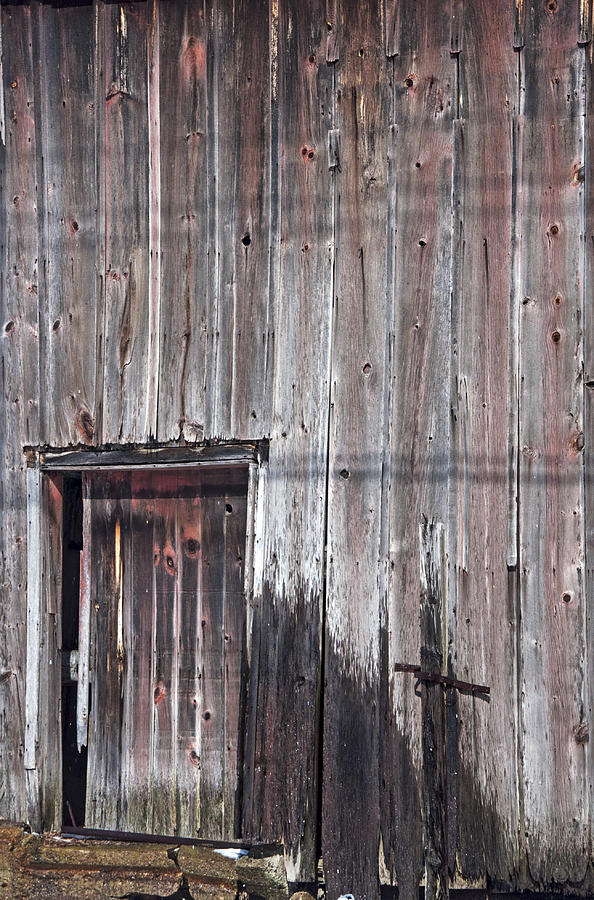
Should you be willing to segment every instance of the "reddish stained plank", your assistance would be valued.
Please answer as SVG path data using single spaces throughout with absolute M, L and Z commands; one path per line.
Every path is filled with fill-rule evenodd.
M 224 705 L 223 822 L 222 837 L 230 839 L 241 835 L 241 804 L 243 765 L 243 755 L 246 673 L 246 606 L 244 588 L 244 564 L 247 506 L 247 495 L 237 487 L 225 490 L 224 547 L 224 643 Z
M 148 357 L 150 341 L 149 288 L 149 148 L 147 102 L 148 45 L 151 33 L 151 12 L 145 4 L 105 5 L 99 9 L 99 35 L 102 42 L 103 74 L 101 101 L 104 105 L 104 138 L 100 144 L 100 176 L 104 189 L 105 269 L 102 331 L 103 359 L 102 441 L 124 442 L 145 440 L 152 428 L 151 415 L 153 400 L 147 394 L 154 382 L 151 372 L 155 362 Z
M 271 317 L 271 304 L 278 286 L 270 251 L 271 246 L 279 241 L 278 222 L 272 219 L 278 197 L 271 197 L 271 168 L 277 167 L 275 121 L 269 105 L 277 90 L 277 48 L 269 43 L 270 15 L 268 4 L 255 4 L 247 0 L 235 0 L 218 6 L 216 13 L 214 47 L 217 62 L 216 107 L 218 119 L 214 124 L 218 137 L 215 160 L 218 189 L 214 200 L 218 212 L 216 236 L 209 248 L 217 278 L 210 301 L 217 317 L 210 323 L 213 344 L 212 367 L 207 373 L 206 434 L 244 439 L 259 438 L 270 429 L 271 367 L 274 350 L 274 323 Z
M 152 829 L 159 834 L 176 833 L 177 772 L 176 767 L 177 694 L 178 666 L 177 652 L 180 552 L 178 525 L 175 500 L 158 496 L 155 502 L 153 563 L 154 567 L 153 598 L 154 605 L 153 656 L 153 740 L 152 785 L 153 814 Z M 161 487 L 164 479 L 159 479 Z
M 124 702 L 124 739 L 122 743 L 122 767 L 123 771 L 121 827 L 138 832 L 146 831 L 152 820 L 152 794 L 150 787 L 153 753 L 153 715 L 154 703 L 152 669 L 154 545 L 155 500 L 138 495 L 144 479 L 141 473 L 131 473 L 129 556 L 127 561 L 129 568 L 127 583 L 129 594 L 125 599 L 126 621 L 126 674 Z
M 450 6 L 436 0 L 427 4 L 408 4 L 401 17 L 400 56 L 393 61 L 393 125 L 390 152 L 390 258 L 393 274 L 388 289 L 393 307 L 390 328 L 393 334 L 390 408 L 389 585 L 386 631 L 383 641 L 383 702 L 386 716 L 380 743 L 382 772 L 381 821 L 384 857 L 392 880 L 396 878 L 405 895 L 416 891 L 423 866 L 421 827 L 421 709 L 412 680 L 393 671 L 394 662 L 420 659 L 418 527 L 423 518 L 448 526 L 451 322 L 450 317 L 451 269 L 451 205 L 453 146 L 452 124 L 455 102 L 455 65 L 450 56 Z
M 519 551 L 521 624 L 520 647 L 521 716 L 526 846 L 529 875 L 541 886 L 570 881 L 577 886 L 585 876 L 590 848 L 589 812 L 584 801 L 590 780 L 585 745 L 575 738 L 583 719 L 587 685 L 584 667 L 585 630 L 582 430 L 583 426 L 582 366 L 583 266 L 581 235 L 583 228 L 583 185 L 579 174 L 584 163 L 585 57 L 576 44 L 576 5 L 556 3 L 527 6 L 526 39 L 523 61 L 522 206 L 520 345 L 520 483 Z
M 200 649 L 199 645 L 201 608 L 201 565 L 202 551 L 201 500 L 197 495 L 179 501 L 177 505 L 179 540 L 179 562 L 178 663 L 178 673 L 176 767 L 178 775 L 177 802 L 177 827 L 179 835 L 190 836 L 199 834 L 200 824 L 201 735 Z
M 209 306 L 213 299 L 208 295 L 209 269 L 218 263 L 207 251 L 209 173 L 207 164 L 207 44 L 208 30 L 203 2 L 186 1 L 168 5 L 166 20 L 159 28 L 159 97 L 152 102 L 159 104 L 162 126 L 160 138 L 161 247 L 161 328 L 159 370 L 159 435 L 164 441 L 182 434 L 189 440 L 202 440 L 206 412 L 204 395 L 207 378 L 214 378 L 213 363 L 207 326 L 210 320 Z M 216 84 L 208 87 L 215 92 Z
M 201 604 L 200 640 L 201 690 L 202 694 L 201 711 L 201 727 L 200 836 L 204 838 L 220 836 L 223 832 L 224 815 L 223 804 L 225 717 L 224 648 L 224 579 L 225 575 L 224 532 L 225 503 L 218 490 L 204 486 L 202 503 Z
M 458 759 L 453 758 L 449 776 L 452 813 L 457 816 L 457 829 L 450 832 L 450 860 L 465 878 L 476 881 L 487 876 L 508 887 L 515 886 L 519 868 L 519 791 L 517 763 L 517 731 L 516 606 L 515 575 L 508 573 L 508 551 L 505 540 L 508 516 L 507 469 L 517 446 L 517 435 L 507 430 L 517 427 L 516 410 L 509 407 L 516 393 L 516 372 L 509 364 L 509 349 L 515 339 L 515 307 L 510 311 L 512 285 L 512 186 L 516 186 L 512 142 L 513 116 L 518 110 L 517 55 L 512 48 L 514 23 L 507 1 L 466 3 L 459 24 L 464 35 L 464 51 L 459 58 L 461 120 L 456 123 L 454 206 L 455 252 L 454 309 L 454 368 L 452 374 L 455 415 L 452 422 L 454 479 L 450 490 L 454 515 L 451 538 L 453 603 L 456 611 L 450 646 L 450 665 L 457 677 L 490 685 L 490 703 L 464 695 L 457 696 Z M 517 514 L 514 483 L 510 514 Z

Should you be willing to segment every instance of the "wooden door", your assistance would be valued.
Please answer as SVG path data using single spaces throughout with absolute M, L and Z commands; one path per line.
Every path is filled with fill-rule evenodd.
M 91 698 L 85 825 L 93 827 L 207 838 L 239 837 L 246 676 L 246 610 L 243 584 L 247 501 L 247 470 L 150 470 L 85 474 L 85 554 L 89 560 L 92 646 L 90 661 Z

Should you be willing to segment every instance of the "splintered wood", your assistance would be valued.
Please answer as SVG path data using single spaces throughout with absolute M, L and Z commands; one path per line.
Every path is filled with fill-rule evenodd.
M 176 470 L 158 473 L 124 472 L 86 476 L 90 513 L 84 516 L 84 545 L 91 558 L 91 625 L 94 650 L 90 665 L 91 696 L 86 826 L 150 833 L 216 838 L 236 836 L 240 812 L 245 697 L 246 613 L 243 586 L 243 564 L 245 549 L 247 472 L 243 471 L 204 475 Z

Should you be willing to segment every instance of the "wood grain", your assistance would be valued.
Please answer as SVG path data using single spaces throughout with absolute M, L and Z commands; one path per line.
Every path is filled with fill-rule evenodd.
M 271 246 L 279 240 L 278 222 L 272 219 L 277 199 L 272 196 L 271 177 L 275 166 L 276 124 L 269 108 L 277 90 L 277 48 L 271 41 L 273 24 L 267 4 L 253 4 L 247 0 L 217 5 L 215 16 L 216 102 L 216 145 L 213 158 L 216 172 L 216 229 L 209 243 L 212 271 L 217 275 L 212 287 L 209 314 L 213 345 L 207 379 L 206 434 L 243 440 L 269 434 L 272 374 L 271 360 L 274 352 L 274 323 L 271 317 L 271 305 L 279 286 L 271 258 Z
M 211 305 L 216 306 L 216 298 L 209 294 L 209 267 L 218 265 L 208 251 L 209 216 L 214 213 L 209 204 L 210 180 L 214 180 L 207 163 L 208 142 L 207 103 L 216 96 L 217 83 L 207 84 L 207 56 L 212 53 L 212 38 L 206 18 L 205 4 L 189 2 L 167 4 L 166 22 L 159 30 L 159 95 L 151 101 L 158 105 L 163 126 L 159 142 L 161 207 L 160 236 L 160 281 L 161 327 L 159 367 L 159 436 L 166 440 L 173 434 L 200 441 L 204 435 L 206 383 L 213 378 L 212 337 L 209 331 Z
M 584 546 L 582 437 L 583 427 L 582 363 L 583 269 L 581 244 L 583 191 L 580 170 L 584 163 L 584 55 L 576 45 L 576 8 L 555 3 L 527 8 L 526 45 L 523 52 L 522 229 L 520 348 L 520 499 L 519 544 L 521 622 L 520 637 L 522 747 L 527 860 L 530 876 L 539 883 L 572 881 L 578 885 L 585 876 L 589 849 L 589 814 L 584 803 L 589 781 L 584 744 L 576 740 L 575 731 L 583 720 L 586 679 L 584 668 Z
M 450 665 L 457 677 L 491 685 L 491 702 L 462 695 L 457 698 L 458 761 L 455 792 L 457 812 L 457 866 L 466 879 L 493 878 L 502 886 L 515 884 L 519 854 L 519 790 L 517 764 L 516 574 L 507 564 L 515 565 L 516 548 L 502 539 L 518 510 L 515 479 L 508 481 L 508 468 L 514 476 L 517 451 L 517 374 L 515 370 L 515 322 L 518 300 L 512 285 L 512 202 L 512 188 L 523 190 L 514 180 L 513 115 L 518 112 L 518 60 L 512 46 L 514 25 L 507 3 L 464 5 L 461 24 L 465 47 L 459 58 L 460 117 L 456 123 L 454 203 L 453 395 L 452 446 L 454 477 L 451 490 L 452 603 L 456 610 L 455 633 L 450 636 Z M 501 755 L 492 753 L 492 746 L 501 747 Z
M 382 836 L 387 868 L 406 894 L 416 890 L 423 867 L 421 828 L 421 709 L 411 679 L 393 672 L 393 662 L 418 660 L 420 652 L 419 605 L 418 528 L 423 517 L 447 523 L 450 439 L 451 253 L 451 206 L 453 147 L 452 120 L 455 113 L 455 67 L 449 55 L 450 37 L 449 8 L 439 2 L 408 7 L 401 14 L 400 55 L 394 64 L 391 159 L 390 259 L 391 341 L 389 500 L 389 588 L 384 641 L 383 686 L 386 717 L 382 737 L 382 783 L 387 786 L 382 798 Z
M 340 61 L 336 67 L 336 122 L 341 134 L 341 168 L 335 175 L 336 242 L 331 379 L 331 415 L 329 431 L 327 585 L 322 826 L 322 840 L 327 888 L 332 896 L 350 892 L 369 899 L 379 894 L 378 853 L 380 830 L 379 724 L 380 608 L 386 589 L 386 551 L 382 531 L 382 474 L 387 351 L 386 282 L 386 230 L 388 121 L 391 106 L 390 65 L 386 60 L 381 5 L 344 2 L 339 4 Z
M 324 63 L 327 32 L 324 0 L 279 2 L 276 38 L 278 53 L 274 115 L 278 122 L 273 153 L 275 164 L 272 180 L 278 236 L 274 243 L 274 266 L 279 282 L 274 299 L 275 341 L 272 370 L 285 373 L 274 380 L 270 452 L 263 495 L 261 531 L 256 537 L 262 547 L 264 583 L 255 598 L 254 627 L 262 637 L 255 647 L 251 688 L 257 687 L 257 706 L 247 725 L 256 730 L 255 762 L 246 771 L 244 815 L 246 835 L 265 840 L 284 838 L 289 879 L 296 882 L 313 882 L 316 872 L 319 735 L 326 470 L 332 273 L 334 255 L 332 175 L 328 165 L 326 145 L 332 114 L 332 70 Z M 288 736 L 279 753 L 279 733 Z
M 38 7 L 36 43 L 38 90 L 36 109 L 40 122 L 38 142 L 39 264 L 40 276 L 34 299 L 39 298 L 41 364 L 40 398 L 41 442 L 56 446 L 95 443 L 95 339 L 97 306 L 95 272 L 96 247 L 95 208 L 96 203 L 94 71 L 89 62 L 94 56 L 94 12 L 92 8 L 53 7 L 45 5 Z
M 101 101 L 104 106 L 104 130 L 99 143 L 101 185 L 103 189 L 105 245 L 103 314 L 101 323 L 103 391 L 102 410 L 102 442 L 132 442 L 147 439 L 151 429 L 149 410 L 152 404 L 148 392 L 153 382 L 151 373 L 153 362 L 149 357 L 149 148 L 147 101 L 148 46 L 150 34 L 150 12 L 145 5 L 115 6 L 99 7 L 99 33 L 102 44 L 103 75 Z
M 2 39 L 2 62 L 0 67 L 3 89 L 3 138 L 0 142 L 0 317 L 1 339 L 0 392 L 0 463 L 3 475 L 0 481 L 0 504 L 3 526 L 0 530 L 0 588 L 3 599 L 0 612 L 2 635 L 1 666 L 10 675 L 0 688 L 0 814 L 7 819 L 22 821 L 27 817 L 24 761 L 26 644 L 27 500 L 25 461 L 22 452 L 23 442 L 37 442 L 39 435 L 38 406 L 39 352 L 38 308 L 35 293 L 38 288 L 36 208 L 36 129 L 34 99 L 35 85 L 32 46 L 31 10 L 27 7 L 1 7 L 0 28 Z

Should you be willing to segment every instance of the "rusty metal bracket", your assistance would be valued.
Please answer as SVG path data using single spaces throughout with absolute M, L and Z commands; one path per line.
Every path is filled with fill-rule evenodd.
M 475 694 L 490 694 L 490 687 L 488 686 L 459 680 L 442 675 L 422 671 L 420 666 L 412 664 L 398 663 L 394 663 L 394 670 L 400 672 L 409 672 L 415 674 L 418 682 L 429 682 L 443 684 L 449 687 L 457 689 L 458 691 Z

